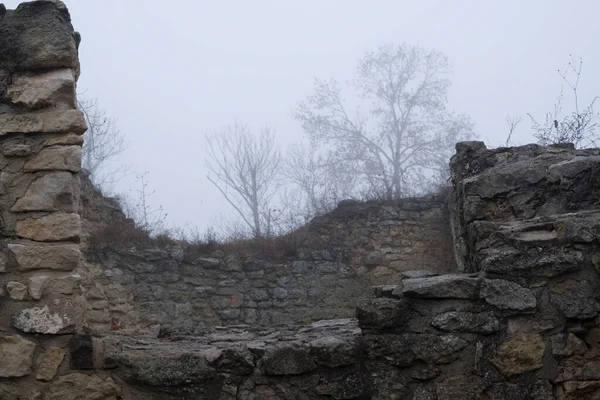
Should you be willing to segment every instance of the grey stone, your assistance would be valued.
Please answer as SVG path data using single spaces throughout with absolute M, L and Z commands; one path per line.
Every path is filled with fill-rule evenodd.
M 492 312 L 475 313 L 467 312 L 451 311 L 436 315 L 431 324 L 431 325 L 439 329 L 450 331 L 458 331 L 485 334 L 490 334 L 499 330 L 500 325 L 499 321 Z
M 434 272 L 427 270 L 411 270 L 409 271 L 405 271 L 401 273 L 402 280 L 403 279 L 424 278 L 439 275 Z
M 532 291 L 510 281 L 499 279 L 484 279 L 481 287 L 480 296 L 488 303 L 501 309 L 521 310 L 519 311 L 534 309 L 537 305 L 537 301 L 535 296 Z
M 15 231 L 18 236 L 36 241 L 57 241 L 78 239 L 81 231 L 81 224 L 79 215 L 72 213 L 53 213 L 48 215 L 37 218 L 28 218 L 16 221 Z
M 82 134 L 88 129 L 84 118 L 82 112 L 75 110 L 61 110 L 59 111 L 41 111 L 36 113 L 18 114 L 0 114 L 0 136 L 9 134 L 20 133 L 26 134 L 45 133 L 71 133 Z
M 33 181 L 27 190 L 24 196 L 16 201 L 11 211 L 16 212 L 39 211 L 62 211 L 70 213 L 77 213 L 79 205 L 79 177 L 68 172 L 56 172 L 49 173 Z
M 7 157 L 23 157 L 28 155 L 32 153 L 33 149 L 31 145 L 25 144 L 13 144 L 3 147 L 3 154 Z
M 433 277 L 406 279 L 402 281 L 402 291 L 405 296 L 423 298 L 437 298 L 441 299 L 446 298 L 469 299 L 473 299 L 478 297 L 479 279 L 470 277 L 465 275 L 443 275 Z
M 43 297 L 44 291 L 47 285 L 47 283 L 50 278 L 49 276 L 34 276 L 29 278 L 29 295 L 35 300 L 39 300 Z
M 264 372 L 268 375 L 299 375 L 316 369 L 317 367 L 313 358 L 310 354 L 309 349 L 298 345 L 288 344 L 280 344 L 267 349 L 263 357 L 262 362 Z
M 19 271 L 25 271 L 39 269 L 44 269 L 70 271 L 78 267 L 81 254 L 80 255 L 79 245 L 75 244 L 46 245 L 24 244 L 10 243 L 7 248 L 14 254 L 17 261 Z
M 359 325 L 363 328 L 384 329 L 402 327 L 407 323 L 411 315 L 408 301 L 404 299 L 382 298 L 361 300 L 356 307 L 356 317 L 359 321 Z
M 77 44 L 75 35 L 68 10 L 51 1 L 38 1 L 21 3 L 14 12 L 5 14 L 0 20 L 0 69 L 31 69 L 78 68 Z
M 49 400 L 76 400 L 85 399 L 112 400 L 117 400 L 121 398 L 121 391 L 119 387 L 111 377 L 103 379 L 94 374 L 88 375 L 81 373 L 73 373 L 59 377 L 51 382 L 47 391 Z
M 283 288 L 278 287 L 278 288 L 273 289 L 273 297 L 276 299 L 284 299 L 288 297 L 288 291 Z
M 333 368 L 349 365 L 357 365 L 360 363 L 361 355 L 361 349 L 358 343 L 353 341 L 350 341 L 333 336 L 326 336 L 314 340 L 309 343 L 310 351 L 318 365 Z
M 594 290 L 588 280 L 577 281 L 569 279 L 553 286 L 550 292 L 550 301 L 555 306 L 568 318 L 586 319 L 595 317 L 600 311 L 600 305 L 594 297 Z
M 496 248 L 480 252 L 483 256 L 481 263 L 482 269 L 490 273 L 500 274 L 519 277 L 555 277 L 570 272 L 580 270 L 584 260 L 582 252 L 574 250 L 559 248 L 553 248 L 543 249 L 537 247 L 524 250 L 519 250 L 512 248 Z
M 255 364 L 253 356 L 246 346 L 241 345 L 227 348 L 222 350 L 219 357 L 212 363 L 219 372 L 234 374 L 240 376 L 249 375 L 254 372 Z
M 26 333 L 59 334 L 75 333 L 77 326 L 81 323 L 83 310 L 83 306 L 77 302 L 70 299 L 58 299 L 44 305 L 36 306 L 18 311 L 12 316 L 12 325 L 21 331 Z
M 37 109 L 47 107 L 54 107 L 60 109 L 72 109 L 76 108 L 75 78 L 72 69 L 64 68 L 41 72 L 37 71 L 34 73 L 17 73 L 12 75 L 12 82 L 8 89 L 7 94 L 13 103 L 27 107 L 31 109 Z
M 560 333 L 551 336 L 550 338 L 552 349 L 552 354 L 556 356 L 560 356 L 567 357 L 574 355 L 579 355 L 583 354 L 587 351 L 587 347 L 584 341 L 580 339 L 572 333 Z
M 24 167 L 24 171 L 63 171 L 78 172 L 81 170 L 82 150 L 81 146 L 73 145 L 75 146 L 53 146 L 44 148 L 34 157 L 25 163 Z
M 37 344 L 18 335 L 8 335 L 4 336 L 0 336 L 0 365 L 0 377 L 5 378 L 26 376 L 32 373 L 33 369 L 33 362 L 34 354 Z
M 14 281 L 8 282 L 7 289 L 10 297 L 14 300 L 24 300 L 27 295 L 27 286 L 20 282 Z

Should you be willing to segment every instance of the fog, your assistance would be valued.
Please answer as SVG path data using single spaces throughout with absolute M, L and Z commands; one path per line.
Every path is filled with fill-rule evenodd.
M 369 2 L 352 0 L 244 1 L 67 0 L 75 29 L 83 35 L 80 50 L 82 73 L 77 90 L 90 98 L 96 98 L 126 135 L 130 147 L 115 161 L 141 173 L 148 170 L 149 189 L 156 191 L 148 201 L 166 210 L 170 226 L 208 226 L 219 213 L 234 215 L 233 210 L 206 178 L 204 134 L 240 119 L 256 130 L 266 124 L 276 129 L 278 144 L 285 146 L 305 136 L 301 126 L 291 115 L 293 109 L 312 92 L 314 78 L 336 78 L 341 84 L 353 77 L 357 62 L 365 53 L 387 43 L 418 45 L 445 53 L 454 69 L 448 107 L 469 115 L 475 124 L 474 131 L 489 146 L 503 145 L 509 132 L 504 119 L 508 114 L 524 118 L 512 138 L 516 144 L 533 143 L 527 112 L 541 119 L 552 108 L 563 82 L 557 71 L 566 67 L 570 54 L 584 61 L 580 85 L 580 101 L 587 104 L 600 92 L 600 53 L 598 49 L 600 3 L 592 0 L 569 3 L 548 0 L 528 1 L 386 1 Z M 128 193 L 139 186 L 133 173 L 118 182 L 112 191 Z M 15 8 L 20 1 L 3 0 L 7 8 Z M 573 103 L 567 95 L 566 109 Z

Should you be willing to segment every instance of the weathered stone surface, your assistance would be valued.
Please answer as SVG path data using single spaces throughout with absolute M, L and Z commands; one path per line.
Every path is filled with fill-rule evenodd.
M 32 153 L 33 149 L 31 145 L 26 144 L 22 144 L 16 143 L 18 144 L 12 144 L 8 145 L 3 148 L 3 154 L 7 157 L 23 157 L 28 155 Z
M 91 335 L 75 335 L 69 343 L 70 361 L 70 368 L 73 370 L 89 370 L 94 368 L 93 357 L 93 348 Z
M 571 318 L 585 319 L 595 317 L 600 311 L 600 305 L 594 297 L 594 291 L 589 281 L 585 280 L 579 281 L 569 279 L 553 286 L 550 292 L 550 302 L 559 309 L 566 317 Z
M 580 339 L 572 333 L 560 333 L 551 336 L 550 341 L 551 339 L 552 353 L 553 355 L 566 357 L 574 355 L 579 355 L 583 354 L 587 351 L 587 347 L 584 341 Z
M 24 171 L 64 171 L 79 172 L 81 168 L 82 150 L 81 146 L 74 145 L 72 146 L 53 146 L 44 148 L 33 158 L 25 163 L 24 167 Z
M 534 309 L 537 305 L 537 301 L 535 296 L 532 291 L 510 281 L 499 279 L 484 279 L 481 286 L 480 295 L 486 302 L 501 309 L 521 310 L 527 310 Z
M 436 399 L 441 400 L 476 399 L 487 398 L 483 393 L 485 386 L 483 379 L 477 376 L 471 375 L 458 375 L 449 377 L 440 382 L 435 385 Z M 514 398 L 510 398 L 511 400 L 515 400 Z
M 263 369 L 267 375 L 296 375 L 308 372 L 317 368 L 313 358 L 310 355 L 308 348 L 290 344 L 282 344 L 277 346 L 269 348 L 265 353 L 263 357 Z
M 77 325 L 81 323 L 83 310 L 81 305 L 71 299 L 58 299 L 45 305 L 36 306 L 19 311 L 14 314 L 12 318 L 12 325 L 21 331 L 27 333 L 56 334 L 75 333 Z
M 50 278 L 47 276 L 42 275 L 40 276 L 36 276 L 29 278 L 29 295 L 35 300 L 39 300 L 43 297 L 44 291 L 47 285 L 47 283 Z
M 402 281 L 402 291 L 404 295 L 409 297 L 430 298 L 436 298 L 440 299 L 447 298 L 468 299 L 477 298 L 479 285 L 479 279 L 470 277 L 465 275 L 443 275 L 439 276 L 420 278 L 406 279 Z
M 255 365 L 253 356 L 246 346 L 235 346 L 223 350 L 217 360 L 213 363 L 218 371 L 221 372 L 234 374 L 240 376 L 250 375 L 254 371 Z
M 555 277 L 563 274 L 581 269 L 584 260 L 582 252 L 576 250 L 560 248 L 548 248 L 544 249 L 536 247 L 524 250 L 500 247 L 481 251 L 483 258 L 481 262 L 481 268 L 487 272 L 492 273 L 520 277 Z
M 30 73 L 17 73 L 12 75 L 12 82 L 7 91 L 7 95 L 13 103 L 33 109 L 48 107 L 54 107 L 60 109 L 74 109 L 76 96 L 75 89 L 75 79 L 72 69 L 64 68 L 44 72 Z
M 409 303 L 406 299 L 383 298 L 366 299 L 358 303 L 356 310 L 356 316 L 359 321 L 359 325 L 364 328 L 368 328 L 381 329 L 399 327 L 403 326 L 408 320 L 410 316 Z
M 33 342 L 25 339 L 18 335 L 8 335 L 6 336 L 0 336 L 0 377 L 6 378 L 11 377 L 19 377 L 28 375 L 32 373 L 34 352 L 37 345 Z
M 19 133 L 27 134 L 34 133 L 71 133 L 82 134 L 88 129 L 82 113 L 77 110 L 61 110 L 59 111 L 43 111 L 35 113 L 21 114 L 0 114 L 0 136 L 8 134 Z
M 501 344 L 498 348 L 496 357 L 490 360 L 493 365 L 505 376 L 510 376 L 535 370 L 541 368 L 543 364 L 543 357 L 545 349 L 545 344 L 540 334 L 524 334 L 515 337 Z
M 53 278 L 49 280 L 47 287 L 48 292 L 54 294 L 60 294 L 69 295 L 78 293 L 82 279 L 79 274 L 73 274 L 57 278 Z
M 10 297 L 14 300 L 24 300 L 27 295 L 27 286 L 20 282 L 14 281 L 12 281 L 7 284 L 7 289 Z
M 74 68 L 78 67 L 77 45 L 68 10 L 64 6 L 52 1 L 24 2 L 13 12 L 0 16 L 0 69 L 31 69 Z
M 15 226 L 15 230 L 17 235 L 23 238 L 30 239 L 36 241 L 54 241 L 78 239 L 81 231 L 81 224 L 79 214 L 52 213 L 52 214 L 37 218 L 27 218 L 22 220 L 18 220 Z
M 14 212 L 39 211 L 62 211 L 70 213 L 74 213 L 78 211 L 79 204 L 79 177 L 68 172 L 57 172 L 47 174 L 33 181 L 22 198 L 18 199 L 10 210 Z
M 492 312 L 475 313 L 467 312 L 451 311 L 436 315 L 431 324 L 431 325 L 439 329 L 450 331 L 459 331 L 486 334 L 490 334 L 498 331 L 500 325 L 499 321 Z
M 42 361 L 37 368 L 36 377 L 39 380 L 46 381 L 50 381 L 56 376 L 59 366 L 62 362 L 65 356 L 65 352 L 62 348 L 55 346 L 51 346 L 44 352 Z
M 333 368 L 342 366 L 359 364 L 361 356 L 361 349 L 359 343 L 333 336 L 326 336 L 309 342 L 310 351 L 314 358 L 317 365 Z
M 438 275 L 437 273 L 427 270 L 413 270 L 409 271 L 403 271 L 401 274 L 402 279 L 424 278 Z
M 117 400 L 121 399 L 121 390 L 111 378 L 102 379 L 96 375 L 87 375 L 80 373 L 73 373 L 59 377 L 49 385 L 49 400 L 76 400 L 85 399 L 108 400 Z
M 80 255 L 79 245 L 75 244 L 47 245 L 25 244 L 10 243 L 7 248 L 14 254 L 17 261 L 19 270 L 23 271 L 39 269 L 44 269 L 70 271 L 76 268 L 79 265 Z
M 49 139 L 44 142 L 44 146 L 46 147 L 60 145 L 77 145 L 81 146 L 83 143 L 83 136 L 71 133 L 66 135 L 62 134 L 58 136 Z
M 368 394 L 368 375 L 363 371 L 354 369 L 352 370 L 342 370 L 330 371 L 326 374 L 322 374 L 318 384 L 315 388 L 316 393 L 320 395 L 327 395 L 334 399 L 355 399 Z

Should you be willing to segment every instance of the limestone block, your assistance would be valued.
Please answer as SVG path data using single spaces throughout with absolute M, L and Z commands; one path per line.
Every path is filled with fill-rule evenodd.
M 26 156 L 32 153 L 33 149 L 31 145 L 25 144 L 21 144 L 17 143 L 15 144 L 11 144 L 4 146 L 3 151 L 3 155 L 7 157 L 21 157 Z
M 18 236 L 36 241 L 54 241 L 78 239 L 81 231 L 81 224 L 79 215 L 72 213 L 54 213 L 38 218 L 28 218 L 16 221 L 15 231 Z
M 15 11 L 0 18 L 0 69 L 45 69 L 66 67 L 71 68 L 76 68 L 78 64 L 77 42 L 68 10 L 59 2 L 40 1 L 36 2 L 25 2 L 19 5 Z
M 25 134 L 34 133 L 69 133 L 82 134 L 88 129 L 83 114 L 78 110 L 53 110 L 34 113 L 20 114 L 0 114 L 0 136 L 12 133 L 21 133 Z
M 10 243 L 7 248 L 14 254 L 17 261 L 19 270 L 23 271 L 39 269 L 46 269 L 68 271 L 75 269 L 79 265 L 80 255 L 79 245 L 75 244 L 45 245 Z
M 40 300 L 43 296 L 44 291 L 47 285 L 47 281 L 51 278 L 47 276 L 36 276 L 29 278 L 29 294 L 32 298 L 36 300 Z
M 80 188 L 79 177 L 69 172 L 55 172 L 44 175 L 32 182 L 23 196 L 17 200 L 11 209 L 14 212 L 41 211 L 63 211 L 71 213 L 77 212 L 78 208 Z
M 44 147 L 59 145 L 77 145 L 81 146 L 83 143 L 83 138 L 81 135 L 71 134 L 63 135 L 48 139 L 44 143 Z
M 19 311 L 14 314 L 12 318 L 12 325 L 21 331 L 27 333 L 56 334 L 75 333 L 77 325 L 82 321 L 82 307 L 78 302 L 71 299 L 57 299 L 45 305 L 36 306 Z
M 431 277 L 406 279 L 402 281 L 402 292 L 404 296 L 424 298 L 447 298 L 470 299 L 478 297 L 479 280 L 465 275 L 452 275 L 447 275 L 437 276 Z
M 14 300 L 24 300 L 27 294 L 27 286 L 20 282 L 14 281 L 12 281 L 7 284 L 7 289 L 11 298 Z
M 542 367 L 543 363 L 542 361 L 545 348 L 545 344 L 540 334 L 525 334 L 511 339 L 501 344 L 498 349 L 496 357 L 490 360 L 493 365 L 505 376 L 510 376 L 536 370 Z
M 59 109 L 72 109 L 76 108 L 76 84 L 74 75 L 72 70 L 68 68 L 59 69 L 33 73 L 29 72 L 12 74 L 12 83 L 8 88 L 7 95 L 12 102 L 19 105 L 34 109 L 49 107 L 53 107 Z
M 81 169 L 81 164 L 82 150 L 81 146 L 75 145 L 71 146 L 53 146 L 44 148 L 31 160 L 25 163 L 24 167 L 24 171 L 64 170 L 63 171 L 79 172 Z
M 522 310 L 533 309 L 537 306 L 537 301 L 532 291 L 513 282 L 500 279 L 483 279 L 480 295 L 488 303 L 502 309 Z
M 80 373 L 73 373 L 68 375 L 62 376 L 52 382 L 49 387 L 49 400 L 71 400 L 90 399 L 113 400 L 121 399 L 121 389 L 115 383 L 112 378 L 102 379 L 96 375 L 87 375 Z
M 28 375 L 32 373 L 34 353 L 37 344 L 18 335 L 9 335 L 7 336 L 0 336 L 0 377 L 19 377 Z
M 63 294 L 68 295 L 75 294 L 79 287 L 82 277 L 78 274 L 72 274 L 62 277 L 58 278 L 54 278 L 49 281 L 47 289 L 49 293 L 56 294 Z
M 431 325 L 439 329 L 450 331 L 457 331 L 487 334 L 493 333 L 499 330 L 500 324 L 499 320 L 494 315 L 492 312 L 475 313 L 455 311 L 451 311 L 439 314 L 433 319 Z
M 55 377 L 59 367 L 63 360 L 65 355 L 65 351 L 61 347 L 52 346 L 45 351 L 43 358 L 41 362 L 37 368 L 36 379 L 44 381 L 51 381 Z

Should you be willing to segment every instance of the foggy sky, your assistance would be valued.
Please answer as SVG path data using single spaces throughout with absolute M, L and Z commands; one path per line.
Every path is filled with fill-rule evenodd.
M 580 86 L 580 101 L 586 104 L 600 92 L 600 53 L 598 49 L 600 4 L 594 0 L 567 3 L 555 0 L 519 1 L 443 0 L 439 1 L 277 0 L 229 1 L 187 0 L 158 1 L 154 0 L 66 0 L 75 28 L 83 35 L 80 50 L 82 70 L 78 91 L 98 100 L 127 136 L 130 146 L 118 162 L 130 165 L 138 172 L 148 171 L 149 187 L 157 192 L 150 199 L 154 205 L 163 205 L 173 226 L 196 225 L 202 230 L 218 212 L 232 214 L 231 210 L 205 177 L 203 134 L 228 124 L 237 118 L 258 129 L 266 123 L 276 128 L 280 143 L 284 145 L 303 137 L 301 126 L 290 115 L 297 103 L 312 93 L 313 78 L 335 78 L 341 82 L 352 78 L 357 61 L 366 52 L 386 43 L 405 43 L 437 49 L 447 55 L 454 70 L 449 101 L 450 109 L 470 115 L 475 124 L 475 132 L 490 146 L 498 146 L 507 139 L 506 115 L 522 116 L 523 120 L 513 141 L 523 144 L 533 142 L 526 113 L 531 113 L 540 119 L 551 109 L 563 83 L 556 70 L 566 68 L 570 53 L 585 60 Z M 122 180 L 114 190 L 126 193 L 136 186 L 132 176 Z M 17 7 L 19 0 L 3 0 L 8 9 Z

